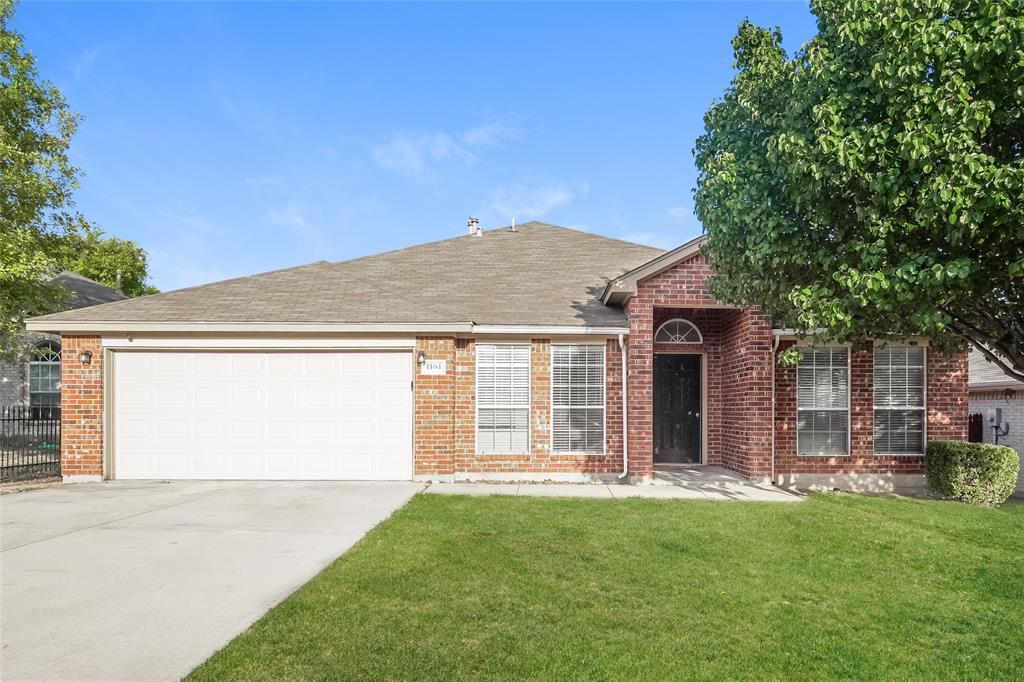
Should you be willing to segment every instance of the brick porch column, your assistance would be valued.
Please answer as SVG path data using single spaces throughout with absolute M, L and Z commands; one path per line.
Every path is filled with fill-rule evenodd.
M 625 308 L 629 323 L 630 333 L 626 340 L 627 361 L 628 439 L 629 474 L 633 477 L 650 479 L 653 475 L 653 304 L 648 296 L 635 296 L 628 301 Z

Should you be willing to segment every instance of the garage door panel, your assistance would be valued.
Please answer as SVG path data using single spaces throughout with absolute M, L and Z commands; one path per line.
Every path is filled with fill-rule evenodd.
M 237 410 L 250 410 L 262 407 L 265 403 L 263 396 L 264 392 L 259 386 L 238 385 L 240 386 L 232 386 L 227 389 L 229 397 L 228 407 Z
M 153 352 L 119 352 L 114 354 L 114 443 L 115 477 L 122 478 L 331 479 L 409 479 L 412 475 L 411 431 L 412 413 L 412 362 L 409 353 L 333 352 Z

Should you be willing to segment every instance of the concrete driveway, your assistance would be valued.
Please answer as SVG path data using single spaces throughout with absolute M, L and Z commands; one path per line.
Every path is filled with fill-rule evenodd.
M 3 576 L 0 591 L 0 675 L 2 679 L 178 680 L 336 558 L 424 487 L 416 483 L 208 482 L 143 483 L 114 482 L 29 491 L 0 497 L 0 572 Z

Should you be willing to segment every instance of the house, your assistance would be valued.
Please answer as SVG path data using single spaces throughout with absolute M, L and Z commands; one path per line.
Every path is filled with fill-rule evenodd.
M 969 355 L 969 413 L 980 415 L 982 426 L 981 436 L 984 443 L 996 443 L 1014 448 L 1022 456 L 1022 465 L 1017 487 L 1019 491 L 1024 491 L 1024 384 L 1008 376 L 995 364 L 989 361 L 977 350 L 972 350 Z
M 758 310 L 721 304 L 706 289 L 710 269 L 699 238 L 668 252 L 534 221 L 518 227 L 490 230 L 339 263 L 324 262 L 36 318 L 29 329 L 60 331 L 63 345 L 63 471 L 69 479 L 407 479 L 436 480 L 649 480 L 658 467 L 713 465 L 781 485 L 884 489 L 921 484 L 923 445 L 933 439 L 965 439 L 967 417 L 967 354 L 945 357 L 917 341 L 852 350 L 845 346 L 809 348 L 798 367 L 776 365 L 775 355 L 800 341 Z
M 50 412 L 60 407 L 60 376 L 61 346 L 59 336 L 53 333 L 37 332 L 29 335 L 27 346 L 35 352 L 18 362 L 0 362 L 0 406 L 28 406 L 35 410 Z M 64 306 L 70 310 L 121 300 L 128 298 L 119 291 L 76 273 L 64 271 L 49 281 L 64 287 L 69 292 Z

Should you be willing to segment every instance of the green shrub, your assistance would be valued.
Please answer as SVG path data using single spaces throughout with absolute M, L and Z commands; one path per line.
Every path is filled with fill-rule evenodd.
M 1014 492 L 1020 468 L 1019 456 L 1014 449 L 1004 446 L 953 441 L 936 441 L 928 444 L 925 459 L 925 471 L 929 487 L 935 492 L 946 498 L 979 505 L 994 506 L 1002 503 Z

